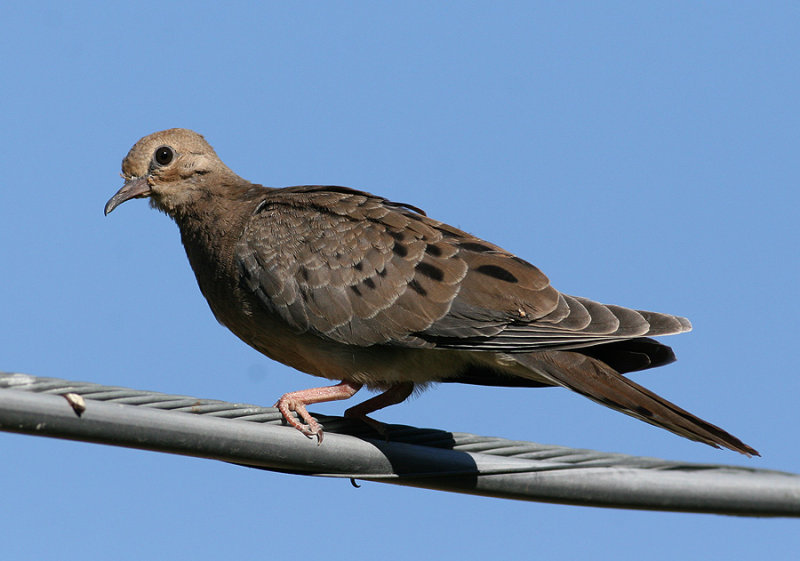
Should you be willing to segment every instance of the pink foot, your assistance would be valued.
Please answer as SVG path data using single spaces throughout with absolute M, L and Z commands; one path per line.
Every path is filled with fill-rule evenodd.
M 324 434 L 323 429 L 319 422 L 308 413 L 306 405 L 350 398 L 361 388 L 363 384 L 356 384 L 348 382 L 342 382 L 334 386 L 315 388 L 284 394 L 275 405 L 279 410 L 287 423 L 295 428 L 309 438 L 317 438 L 318 446 L 322 442 Z M 303 422 L 298 421 L 290 412 L 296 412 Z

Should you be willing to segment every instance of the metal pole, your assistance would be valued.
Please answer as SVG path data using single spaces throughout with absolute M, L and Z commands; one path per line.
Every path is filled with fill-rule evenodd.
M 328 432 L 320 447 L 292 428 L 280 426 L 280 417 L 274 409 L 23 375 L 0 373 L 0 430 L 150 450 L 220 460 L 254 468 L 308 475 L 346 477 L 488 496 L 579 505 L 753 516 L 800 516 L 800 475 L 720 465 L 692 464 L 598 452 L 402 426 L 389 426 L 389 440 L 346 434 L 370 429 L 337 417 L 320 417 Z M 76 405 L 75 396 L 82 396 L 86 408 Z

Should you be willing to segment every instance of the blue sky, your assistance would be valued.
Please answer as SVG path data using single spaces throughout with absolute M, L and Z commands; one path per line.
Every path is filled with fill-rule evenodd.
M 800 144 L 800 6 L 790 2 L 550 3 L 265 3 L 141 2 L 111 4 L 7 3 L 0 10 L 0 258 L 0 369 L 270 406 L 281 393 L 313 386 L 319 381 L 261 357 L 215 322 L 196 286 L 173 223 L 140 201 L 129 202 L 105 219 L 102 205 L 121 185 L 119 162 L 139 137 L 169 127 L 189 127 L 205 135 L 225 162 L 246 179 L 273 186 L 318 183 L 353 186 L 418 206 L 433 216 L 506 247 L 542 268 L 559 290 L 610 303 L 686 315 L 696 329 L 669 341 L 680 358 L 675 365 L 634 376 L 650 388 L 740 437 L 763 454 L 755 460 L 693 443 L 601 407 L 565 390 L 522 390 L 443 385 L 377 415 L 384 421 L 687 461 L 725 463 L 800 472 L 800 390 L 796 354 L 800 312 L 798 249 L 798 148 Z M 478 559 L 501 553 L 508 558 L 720 559 L 795 558 L 800 540 L 796 522 L 598 509 L 515 502 L 367 483 L 357 490 L 344 481 L 273 474 L 204 460 L 1 433 L 4 548 L 14 560 L 75 556 L 86 560 L 224 556 L 404 559 L 414 557 Z M 320 413 L 340 414 L 345 403 L 315 406 Z

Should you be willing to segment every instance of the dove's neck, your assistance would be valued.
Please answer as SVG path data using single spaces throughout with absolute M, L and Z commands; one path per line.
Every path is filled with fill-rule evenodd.
M 225 299 L 225 295 L 238 289 L 238 274 L 234 256 L 234 246 L 241 236 L 248 219 L 263 196 L 266 188 L 242 181 L 241 185 L 231 186 L 224 190 L 224 196 L 209 190 L 190 205 L 186 205 L 170 214 L 179 227 L 184 248 L 201 290 L 217 315 L 213 302 Z

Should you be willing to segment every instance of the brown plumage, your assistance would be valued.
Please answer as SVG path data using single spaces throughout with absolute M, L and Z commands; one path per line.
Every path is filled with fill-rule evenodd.
M 342 382 L 334 386 L 284 394 L 277 404 L 290 424 L 321 442 L 322 428 L 306 411 L 307 404 L 350 397 L 364 385 L 385 392 L 345 412 L 357 418 L 408 397 L 413 389 L 435 381 L 525 387 L 564 386 L 607 406 L 690 439 L 752 455 L 758 452 L 734 437 L 620 375 L 673 362 L 672 350 L 649 337 L 685 332 L 692 328 L 686 318 L 602 304 L 558 292 L 537 268 L 497 246 L 426 216 L 421 210 L 357 190 L 331 186 L 302 186 L 274 189 L 252 184 L 229 170 L 201 136 L 185 129 L 170 129 L 140 139 L 122 162 L 125 186 L 106 203 L 106 214 L 130 198 L 149 197 L 151 205 L 172 217 L 179 226 L 184 247 L 200 287 L 217 319 L 257 351 L 304 372 Z M 295 421 L 289 411 L 296 411 L 306 424 Z

